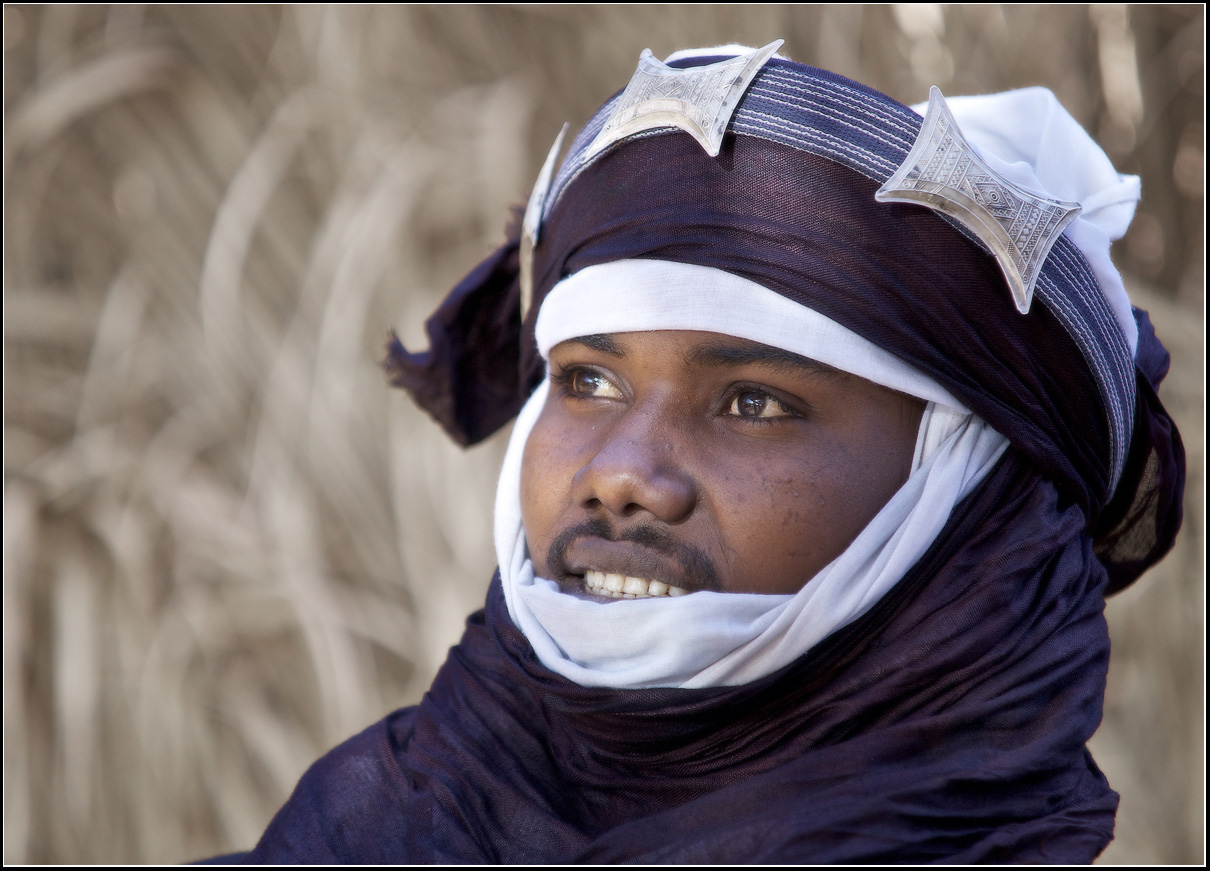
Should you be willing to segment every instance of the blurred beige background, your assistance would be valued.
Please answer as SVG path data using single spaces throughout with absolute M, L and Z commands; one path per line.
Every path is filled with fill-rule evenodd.
M 1104 722 L 1092 748 L 1123 800 L 1107 862 L 1201 862 L 1204 858 L 1204 380 L 1204 13 L 1199 6 L 943 7 L 921 4 L 902 7 L 115 7 L 4 6 L 4 861 L 45 863 L 176 862 L 251 846 L 306 766 L 332 745 L 423 693 L 467 613 L 479 606 L 492 568 L 490 505 L 502 441 L 462 453 L 385 381 L 376 365 L 390 325 L 413 347 L 423 343 L 422 321 L 447 288 L 499 242 L 511 207 L 521 203 L 561 122 L 578 125 L 630 76 L 641 50 L 783 38 L 792 58 L 832 69 L 915 103 L 936 83 L 949 95 L 1046 84 L 1106 147 L 1121 170 L 1143 175 L 1144 202 L 1129 236 L 1114 249 L 1137 301 L 1150 309 L 1175 361 L 1163 394 L 1181 425 L 1191 461 L 1186 529 L 1169 561 L 1108 605 L 1114 648 Z

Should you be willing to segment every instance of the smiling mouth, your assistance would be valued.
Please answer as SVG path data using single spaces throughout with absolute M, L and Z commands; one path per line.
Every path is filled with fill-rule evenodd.
M 615 531 L 604 519 L 594 518 L 561 531 L 555 538 L 548 549 L 544 576 L 555 580 L 566 593 L 598 599 L 625 599 L 677 597 L 698 591 L 723 590 L 717 571 L 707 552 L 677 540 L 668 531 L 648 523 Z
M 641 578 L 593 570 L 587 570 L 584 574 L 584 586 L 588 593 L 609 598 L 628 599 L 667 597 L 677 597 L 689 594 L 691 591 L 659 581 L 651 581 Z

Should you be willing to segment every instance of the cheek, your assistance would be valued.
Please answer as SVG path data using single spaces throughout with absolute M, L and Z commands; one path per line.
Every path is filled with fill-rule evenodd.
M 916 424 L 906 418 L 902 420 L 879 415 L 871 417 L 849 431 L 845 437 L 833 441 L 818 466 L 816 494 L 811 507 L 816 516 L 810 522 L 818 525 L 821 546 L 829 552 L 828 561 L 843 552 L 902 486 L 908 477 L 915 440 Z
M 545 409 L 533 428 L 527 441 L 522 460 L 520 495 L 523 525 L 529 550 L 537 573 L 541 575 L 546 573 L 546 554 L 557 531 L 558 520 L 567 501 L 569 486 L 574 470 L 574 459 L 568 456 L 566 447 L 568 440 Z
M 719 551 L 725 566 L 726 589 L 739 592 L 795 593 L 837 553 L 833 545 L 839 535 L 833 503 L 836 480 L 841 477 L 814 452 L 786 451 L 772 460 L 768 455 L 746 459 L 733 453 L 727 462 L 712 467 L 721 470 L 710 487 L 712 512 L 718 523 Z
M 882 442 L 872 446 L 838 438 L 813 438 L 807 450 L 782 454 L 777 463 L 752 464 L 750 474 L 741 474 L 733 464 L 733 474 L 719 476 L 716 505 L 725 506 L 722 534 L 734 590 L 793 594 L 846 549 L 901 485 L 906 473 L 901 475 L 892 463 L 899 449 L 888 450 Z

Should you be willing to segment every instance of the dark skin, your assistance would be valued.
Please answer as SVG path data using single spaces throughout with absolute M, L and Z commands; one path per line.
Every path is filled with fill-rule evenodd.
M 525 447 L 521 488 L 523 522 L 536 574 L 558 581 L 566 592 L 584 595 L 584 574 L 591 570 L 644 578 L 685 589 L 784 594 L 798 591 L 851 543 L 908 477 L 924 402 L 779 349 L 719 334 L 684 331 L 654 331 L 582 337 L 558 344 L 550 353 L 551 392 Z

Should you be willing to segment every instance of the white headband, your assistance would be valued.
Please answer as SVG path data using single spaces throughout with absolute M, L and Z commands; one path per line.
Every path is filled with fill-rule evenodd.
M 536 325 L 536 341 L 544 360 L 559 342 L 586 335 L 659 330 L 690 330 L 725 334 L 779 348 L 855 375 L 885 387 L 966 413 L 966 407 L 932 379 L 842 325 L 757 283 L 711 267 L 656 260 L 643 259 L 615 261 L 586 268 L 561 281 L 544 300 Z

